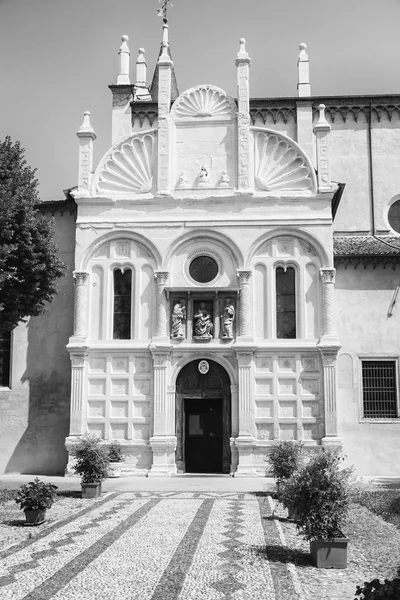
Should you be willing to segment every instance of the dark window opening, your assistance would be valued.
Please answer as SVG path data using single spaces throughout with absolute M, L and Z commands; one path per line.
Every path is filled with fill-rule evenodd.
M 120 270 L 114 270 L 114 316 L 113 339 L 131 339 L 131 320 L 132 288 L 132 273 L 131 269 L 128 269 L 123 272 Z
M 400 200 L 398 200 L 391 205 L 388 212 L 388 218 L 390 226 L 398 233 L 400 233 Z
M 276 270 L 276 295 L 277 317 L 277 338 L 289 339 L 296 338 L 296 319 L 295 296 L 295 269 L 290 267 L 286 269 L 279 267 Z
M 5 332 L 0 332 L 0 387 L 10 387 L 10 376 L 11 354 L 11 334 L 10 330 Z
M 397 401 L 396 361 L 370 360 L 364 360 L 362 363 L 363 405 L 363 418 L 398 418 Z
M 203 283 L 208 283 L 212 281 L 217 276 L 218 272 L 218 265 L 216 261 L 212 258 L 208 256 L 198 256 L 190 263 L 189 270 L 190 275 L 196 282 Z

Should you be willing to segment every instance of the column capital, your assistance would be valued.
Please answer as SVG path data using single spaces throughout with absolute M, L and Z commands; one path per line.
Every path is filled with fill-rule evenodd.
M 73 271 L 73 276 L 75 280 L 75 285 L 77 286 L 81 285 L 86 286 L 88 281 L 89 275 L 89 273 L 85 271 Z
M 152 344 L 149 347 L 152 354 L 155 367 L 167 367 L 167 361 L 172 349 L 172 346 L 159 346 Z
M 239 269 L 237 271 L 237 276 L 239 277 L 241 285 L 243 283 L 249 283 L 252 273 L 252 271 L 251 270 Z
M 320 271 L 321 280 L 323 284 L 330 283 L 335 283 L 336 268 L 321 268 Z
M 166 271 L 155 271 L 154 274 L 154 276 L 156 280 L 157 285 L 166 285 L 168 281 L 170 273 Z
M 236 355 L 239 367 L 250 367 L 253 359 L 253 351 L 251 350 L 236 350 Z

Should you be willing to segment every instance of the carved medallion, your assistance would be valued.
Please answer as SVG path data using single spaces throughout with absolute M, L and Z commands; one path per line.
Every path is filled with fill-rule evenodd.
M 208 373 L 209 371 L 209 363 L 205 360 L 201 360 L 198 365 L 198 369 L 201 374 L 204 375 Z

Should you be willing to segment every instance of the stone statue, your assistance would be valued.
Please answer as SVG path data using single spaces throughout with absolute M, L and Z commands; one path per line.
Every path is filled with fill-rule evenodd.
M 210 312 L 206 308 L 206 304 L 203 302 L 201 302 L 197 311 L 194 317 L 195 321 L 194 326 L 194 332 L 196 337 L 203 338 L 212 338 L 212 333 L 213 327 L 212 318 Z
M 225 302 L 224 311 L 222 318 L 222 338 L 233 338 L 233 324 L 235 317 L 235 308 L 228 297 Z
M 209 174 L 207 169 L 203 166 L 202 165 L 198 178 L 198 186 L 201 187 L 208 187 L 209 185 Z
M 177 188 L 180 189 L 187 189 L 188 187 L 188 181 L 186 176 L 184 172 L 182 171 L 179 177 L 177 184 Z
M 172 333 L 171 338 L 184 338 L 184 323 L 186 319 L 186 308 L 185 304 L 183 300 L 179 300 L 174 306 L 172 316 Z
M 221 174 L 221 176 L 218 183 L 218 187 L 222 187 L 224 188 L 229 187 L 229 177 L 227 173 L 223 170 Z

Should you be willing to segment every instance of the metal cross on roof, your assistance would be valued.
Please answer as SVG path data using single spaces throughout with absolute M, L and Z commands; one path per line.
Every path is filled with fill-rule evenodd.
M 173 6 L 173 5 L 170 0 L 159 0 L 157 1 L 161 4 L 161 8 L 157 9 L 157 16 L 162 17 L 166 20 L 167 18 L 167 12 L 168 8 Z

